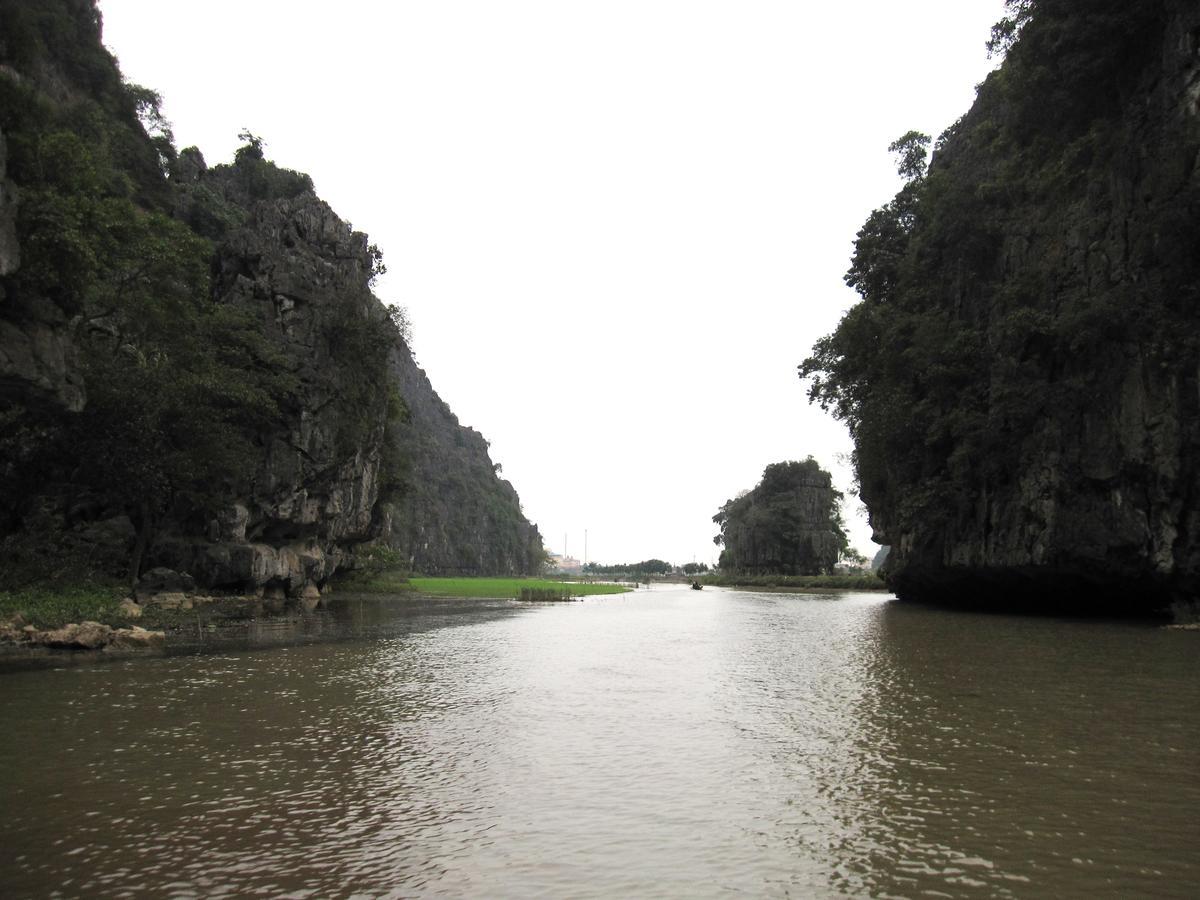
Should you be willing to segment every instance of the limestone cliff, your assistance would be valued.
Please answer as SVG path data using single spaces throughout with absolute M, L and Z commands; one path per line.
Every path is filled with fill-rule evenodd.
M 1200 12 L 1195 3 L 1032 0 L 1017 5 L 1024 27 L 1002 67 L 982 85 L 974 108 L 940 139 L 927 175 L 920 174 L 861 230 L 849 280 L 865 297 L 801 369 L 815 380 L 813 396 L 848 421 L 855 439 L 859 477 L 878 542 L 892 546 L 885 572 L 901 597 L 1021 605 L 1065 602 L 1078 609 L 1117 607 L 1147 610 L 1197 598 L 1200 587 Z
M 191 191 L 176 209 L 184 218 L 195 217 L 194 192 L 205 189 L 224 200 L 239 225 L 226 233 L 217 253 L 217 301 L 248 310 L 274 344 L 298 385 L 295 414 L 264 442 L 264 454 L 251 488 L 212 525 L 213 540 L 193 544 L 181 562 L 204 583 L 216 585 L 278 584 L 294 591 L 309 583 L 322 584 L 356 545 L 379 542 L 398 552 L 411 570 L 432 574 L 522 574 L 537 570 L 542 538 L 521 512 L 516 490 L 497 476 L 482 435 L 462 425 L 435 392 L 400 334 L 387 332 L 386 366 L 374 374 L 383 383 L 366 386 L 355 382 L 366 374 L 348 361 L 371 352 L 371 328 L 385 320 L 385 310 L 368 288 L 375 261 L 365 235 L 353 231 L 307 189 L 290 199 L 254 200 L 237 165 L 208 169 L 196 153 L 189 153 L 182 177 Z M 389 391 L 402 400 L 405 414 L 388 423 Z M 385 456 L 396 470 L 384 473 Z
M 277 352 L 277 361 L 295 383 L 289 403 L 275 429 L 262 422 L 260 453 L 251 479 L 223 510 L 219 510 L 202 541 L 182 535 L 158 548 L 153 561 L 184 567 L 204 585 L 236 588 L 277 586 L 293 593 L 309 585 L 323 585 L 352 546 L 370 539 L 378 495 L 388 401 L 387 384 L 364 386 L 356 380 L 372 373 L 359 367 L 360 355 L 372 350 L 362 342 L 387 315 L 368 287 L 373 265 L 365 234 L 354 231 L 307 189 L 291 197 L 252 200 L 241 193 L 238 167 L 218 167 L 209 173 L 195 152 L 190 157 L 201 164 L 187 177 L 189 187 L 203 186 L 241 214 L 242 223 L 228 232 L 216 251 L 214 301 L 244 311 Z
M 487 442 L 477 431 L 463 426 L 433 389 L 423 370 L 417 366 L 406 346 L 399 345 L 390 358 L 390 372 L 409 410 L 409 421 L 396 424 L 390 433 L 408 467 L 402 494 L 381 509 L 381 538 L 404 557 L 411 569 L 432 574 L 524 574 L 538 571 L 542 560 L 542 539 L 537 529 L 523 517 L 517 492 L 508 481 L 499 478 L 489 455 Z
M 126 84 L 100 40 L 100 16 L 92 0 L 12 0 L 0 6 L 0 528 L 0 570 L 7 579 L 56 577 L 62 570 L 113 574 L 160 565 L 187 571 L 205 586 L 311 595 L 359 549 L 382 541 L 393 545 L 419 570 L 482 573 L 525 572 L 540 562 L 541 537 L 521 513 L 516 492 L 496 475 L 482 437 L 460 425 L 415 365 L 401 332 L 370 288 L 382 255 L 316 196 L 309 176 L 279 168 L 264 158 L 262 140 L 250 135 L 231 164 L 209 167 L 195 147 L 176 153 L 153 91 Z

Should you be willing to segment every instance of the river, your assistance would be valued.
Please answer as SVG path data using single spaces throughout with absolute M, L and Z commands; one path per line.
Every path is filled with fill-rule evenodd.
M 663 897 L 752 896 L 991 897 L 1200 896 L 1200 635 L 1137 623 L 961 613 L 901 604 L 879 594 L 791 595 L 665 587 L 567 604 L 343 599 L 296 634 L 272 636 L 271 628 L 175 656 L 78 664 L 0 673 L 0 896 L 368 896 Z

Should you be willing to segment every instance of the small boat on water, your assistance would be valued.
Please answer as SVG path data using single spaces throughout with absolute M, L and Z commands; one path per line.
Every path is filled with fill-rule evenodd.
M 693 581 L 691 585 L 691 589 L 696 590 L 702 590 L 702 585 L 697 581 Z

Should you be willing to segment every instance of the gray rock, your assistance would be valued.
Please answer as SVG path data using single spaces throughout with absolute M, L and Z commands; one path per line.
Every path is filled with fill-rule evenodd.
M 147 630 L 137 626 L 127 629 L 119 629 L 114 631 L 106 649 L 127 651 L 160 649 L 166 645 L 165 632 Z
M 180 592 L 161 592 L 145 596 L 142 602 L 142 606 L 151 606 L 168 610 L 189 610 L 193 608 L 193 601 L 189 596 Z
M 196 584 L 195 579 L 190 574 L 163 567 L 156 567 L 142 574 L 138 581 L 136 588 L 136 593 L 139 599 L 161 593 L 175 592 L 184 593 L 195 590 Z
M 489 453 L 489 444 L 479 432 L 464 426 L 438 394 L 403 342 L 398 342 L 388 362 L 392 377 L 409 410 L 409 421 L 394 426 L 389 434 L 411 467 L 403 497 L 382 506 L 377 515 L 380 540 L 400 555 L 413 570 L 437 575 L 530 574 L 539 566 L 543 539 L 535 526 L 524 515 L 517 492 L 509 482 L 499 477 Z
M 48 647 L 63 649 L 99 649 L 111 643 L 113 636 L 113 628 L 90 620 L 82 623 L 69 624 L 59 629 L 39 633 L 36 642 Z
M 418 563 L 439 571 L 527 572 L 542 543 L 534 527 L 521 515 L 515 490 L 495 476 L 483 437 L 459 423 L 436 395 L 401 340 L 393 351 L 392 376 L 413 409 L 422 411 L 419 425 L 387 435 L 388 391 L 382 389 L 351 407 L 342 399 L 357 386 L 353 356 L 337 340 L 348 322 L 385 320 L 386 310 L 369 288 L 374 265 L 366 236 L 352 229 L 298 180 L 295 197 L 260 200 L 249 196 L 244 182 L 230 166 L 208 167 L 199 151 L 183 150 L 170 172 L 176 216 L 217 242 L 213 287 L 217 301 L 247 314 L 274 348 L 298 387 L 285 421 L 264 427 L 262 457 L 236 502 L 201 524 L 165 521 L 147 559 L 168 569 L 190 572 L 201 585 L 247 591 L 274 585 L 296 600 L 309 584 L 321 587 L 358 545 L 386 534 L 388 542 L 407 551 L 421 548 Z M 45 298 L 0 296 L 0 392 L 80 411 L 86 400 L 68 316 Z M 422 493 L 386 511 L 378 505 L 385 440 L 419 451 L 411 477 Z M 20 257 L 14 229 L 17 187 L 5 178 L 3 138 L 0 134 L 0 275 L 17 267 Z M 127 558 L 131 534 L 125 527 L 96 528 L 76 519 L 80 542 L 121 548 Z M 192 583 L 139 583 L 137 598 L 194 590 Z M 464 496 L 448 496 L 447 487 L 472 484 Z
M 208 170 L 207 164 L 200 150 L 195 147 L 189 147 L 181 150 L 176 161 L 171 174 L 172 180 L 183 183 L 196 183 L 200 181 Z
M 17 188 L 7 177 L 7 144 L 2 130 L 0 130 L 0 276 L 12 274 L 20 267 L 20 250 L 16 232 L 16 223 L 18 199 Z
M 219 528 L 219 541 L 242 542 L 246 540 L 246 530 L 249 519 L 249 513 L 246 507 L 240 504 L 234 504 L 218 513 L 217 520 Z
M 313 584 L 306 584 L 299 594 L 299 600 L 302 606 L 305 610 L 310 612 L 316 609 L 321 601 L 321 591 Z

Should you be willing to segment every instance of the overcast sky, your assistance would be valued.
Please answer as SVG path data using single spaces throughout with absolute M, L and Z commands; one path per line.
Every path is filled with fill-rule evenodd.
M 712 516 L 724 501 L 756 483 L 767 463 L 813 455 L 849 493 L 848 440 L 844 427 L 808 403 L 795 367 L 857 297 L 842 281 L 857 228 L 900 187 L 887 144 L 911 128 L 936 135 L 966 111 L 990 67 L 983 44 L 1004 0 L 849 0 L 818 4 L 787 0 L 340 0 L 209 0 L 202 4 L 149 0 L 101 0 L 106 40 L 128 79 L 160 91 L 179 146 L 199 145 L 210 164 L 230 160 L 243 127 L 264 138 L 269 159 L 312 175 L 319 194 L 383 249 L 388 270 L 375 292 L 411 313 L 416 358 L 462 422 L 481 431 L 552 550 L 582 556 L 601 561 L 716 561 Z M 853 544 L 869 556 L 875 551 L 861 504 L 848 493 L 845 510 Z

